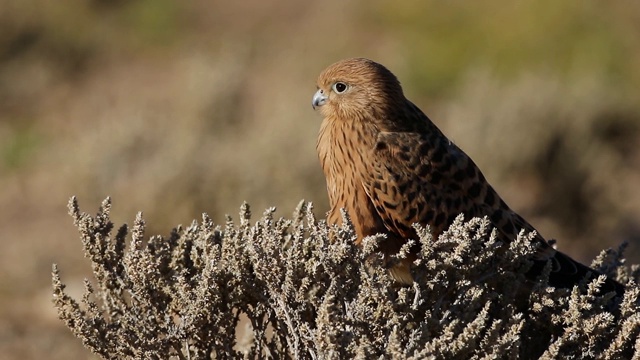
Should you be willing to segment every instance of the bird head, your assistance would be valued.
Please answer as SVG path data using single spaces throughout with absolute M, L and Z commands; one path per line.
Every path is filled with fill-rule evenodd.
M 395 76 L 383 66 L 373 61 L 363 58 L 351 58 L 332 64 L 319 75 L 317 82 L 317 90 L 312 99 L 312 105 L 314 109 L 320 111 L 325 118 L 333 118 L 342 121 L 363 121 L 388 118 L 388 109 L 392 108 L 394 103 L 400 103 L 404 102 L 404 96 L 399 82 Z

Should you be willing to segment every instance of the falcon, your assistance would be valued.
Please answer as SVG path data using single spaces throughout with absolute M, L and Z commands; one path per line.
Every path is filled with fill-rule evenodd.
M 446 137 L 420 109 L 405 97 L 401 86 L 395 75 L 382 65 L 365 58 L 351 58 L 332 64 L 319 75 L 312 105 L 323 117 L 316 148 L 326 180 L 330 207 L 326 221 L 338 225 L 342 223 L 341 209 L 345 209 L 351 218 L 359 244 L 365 236 L 385 233 L 387 238 L 380 244 L 380 250 L 387 255 L 396 254 L 409 239 L 418 239 L 413 223 L 429 226 L 436 238 L 462 213 L 467 220 L 473 217 L 487 217 L 497 232 L 499 240 L 508 243 L 514 240 L 520 231 L 533 232 L 535 228 L 510 208 L 496 192 L 470 157 Z M 537 230 L 534 240 L 539 246 L 532 260 L 534 264 L 528 275 L 533 278 L 551 261 L 549 281 L 550 286 L 569 288 L 583 280 L 596 278 L 600 273 L 555 250 Z M 410 263 L 411 258 L 391 268 L 392 275 L 401 283 L 411 283 Z M 601 290 L 622 294 L 625 287 L 611 279 L 607 279 Z

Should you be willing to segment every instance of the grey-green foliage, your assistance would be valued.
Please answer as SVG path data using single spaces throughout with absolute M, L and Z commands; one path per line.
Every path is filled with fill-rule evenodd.
M 640 357 L 640 315 L 638 308 L 637 267 L 622 267 L 621 250 L 604 252 L 593 265 L 629 286 L 623 299 L 612 299 L 612 294 L 598 295 L 598 280 L 572 290 L 546 288 L 544 276 L 537 282 L 526 281 L 522 275 L 530 265 L 527 259 L 536 250 L 525 233 L 508 246 L 497 242 L 486 219 L 458 219 L 440 238 L 434 239 L 427 229 L 417 227 L 422 250 L 415 264 L 415 285 L 405 288 L 394 283 L 382 265 L 389 262 L 374 250 L 383 236 L 365 238 L 362 248 L 354 245 L 355 234 L 345 213 L 345 227 L 331 227 L 315 218 L 310 203 L 301 203 L 291 219 L 274 219 L 272 208 L 253 224 L 248 204 L 242 206 L 238 223 L 229 218 L 223 226 L 216 226 L 205 213 L 201 222 L 175 229 L 168 237 L 152 236 L 145 239 L 143 218 L 139 213 L 130 232 L 125 224 L 116 231 L 109 218 L 110 200 L 105 200 L 95 218 L 80 211 L 74 197 L 68 205 L 93 268 L 94 280 L 87 280 L 85 294 L 79 302 L 65 293 L 57 265 L 53 267 L 54 302 L 60 317 L 87 348 L 106 359 L 124 358 L 155 359 L 289 358 L 304 359 L 364 358 L 465 359 L 565 358 L 610 359 Z

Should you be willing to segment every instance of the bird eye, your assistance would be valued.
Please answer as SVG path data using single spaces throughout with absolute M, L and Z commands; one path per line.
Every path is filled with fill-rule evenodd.
M 342 93 L 346 91 L 348 87 L 345 83 L 339 82 L 338 82 L 333 85 L 333 90 L 337 93 Z

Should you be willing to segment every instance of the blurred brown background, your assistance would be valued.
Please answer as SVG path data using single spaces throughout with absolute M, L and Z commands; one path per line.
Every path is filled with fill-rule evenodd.
M 281 216 L 288 216 L 302 198 L 315 203 L 318 216 L 328 210 L 324 182 L 314 150 L 320 118 L 309 105 L 319 71 L 340 58 L 363 56 L 382 62 L 399 76 L 408 97 L 420 106 L 444 132 L 474 159 L 507 202 L 549 237 L 557 238 L 562 249 L 583 261 L 589 261 L 602 249 L 629 239 L 628 261 L 640 262 L 640 4 L 633 2 L 599 2 L 532 0 L 513 2 L 407 1 L 400 3 L 377 1 L 274 1 L 68 0 L 58 1 L 0 0 L 0 331 L 1 358 L 30 359 L 92 358 L 57 318 L 51 304 L 50 265 L 57 262 L 70 289 L 79 295 L 82 278 L 91 273 L 65 205 L 70 195 L 78 195 L 82 209 L 93 214 L 105 196 L 113 196 L 113 221 L 131 223 L 136 211 L 143 210 L 152 234 L 166 234 L 177 224 L 188 224 L 206 211 L 219 223 L 226 213 L 235 215 L 242 201 L 248 201 L 257 216 L 268 206 L 277 206 Z

